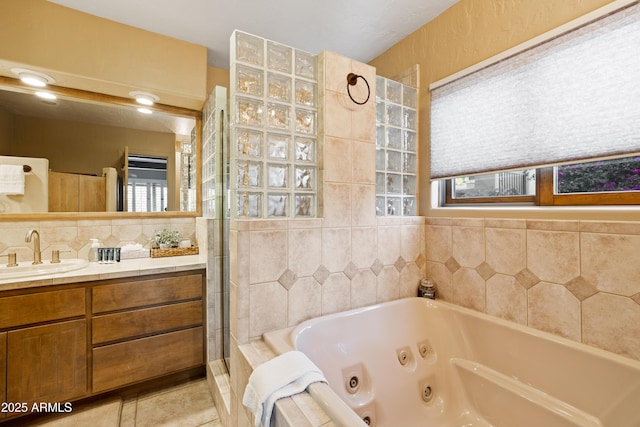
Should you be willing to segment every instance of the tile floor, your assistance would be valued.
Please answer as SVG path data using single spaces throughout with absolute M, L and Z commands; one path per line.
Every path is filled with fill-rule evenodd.
M 94 402 L 88 407 L 75 408 L 72 414 L 44 422 L 36 422 L 32 426 L 45 427 L 216 427 L 222 427 L 221 423 L 205 378 L 201 378 L 170 388 L 140 395 L 132 399 L 108 398 L 103 401 Z

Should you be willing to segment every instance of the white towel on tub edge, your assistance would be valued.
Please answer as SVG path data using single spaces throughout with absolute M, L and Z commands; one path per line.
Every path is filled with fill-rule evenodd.
M 309 384 L 316 382 L 327 382 L 322 372 L 305 354 L 299 351 L 291 351 L 282 354 L 258 366 L 251 375 L 243 396 L 243 405 L 249 409 L 255 416 L 255 426 L 269 427 L 274 404 L 278 399 L 296 394 L 305 390 Z

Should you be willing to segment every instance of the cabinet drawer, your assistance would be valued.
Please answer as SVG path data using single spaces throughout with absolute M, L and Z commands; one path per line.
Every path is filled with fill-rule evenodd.
M 0 328 L 5 328 L 41 322 L 63 319 L 73 317 L 80 316 L 85 314 L 85 288 L 72 289 L 44 292 L 33 294 L 13 296 L 0 298 Z
M 92 313 L 101 313 L 145 306 L 198 298 L 202 297 L 203 278 L 201 274 L 189 275 L 111 284 L 95 286 L 92 291 Z
M 93 349 L 93 392 L 99 392 L 146 380 L 204 364 L 203 339 L 203 327 L 199 327 L 101 347 Z
M 92 323 L 92 344 L 98 344 L 130 338 L 192 326 L 199 326 L 203 324 L 203 313 L 202 300 L 194 301 L 124 312 L 95 316 Z

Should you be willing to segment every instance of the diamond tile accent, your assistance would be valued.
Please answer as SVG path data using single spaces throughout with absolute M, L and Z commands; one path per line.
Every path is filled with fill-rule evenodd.
M 565 287 L 577 298 L 582 301 L 592 296 L 598 292 L 598 290 L 581 276 L 578 276 L 565 284 Z
M 295 283 L 297 279 L 297 277 L 296 273 L 289 269 L 288 269 L 279 277 L 278 281 L 285 289 L 290 290 L 291 288 Z
M 475 269 L 484 280 L 488 280 L 490 278 L 495 274 L 495 270 L 487 263 L 486 262 L 482 262 L 481 264 L 476 267 L 476 269 Z
M 417 257 L 415 261 L 416 264 L 421 270 L 426 263 L 426 259 L 425 257 L 421 252 Z
M 395 263 L 394 264 L 395 267 L 400 273 L 404 267 L 405 267 L 406 263 L 402 256 L 399 256 Z
M 77 236 L 74 240 L 67 243 L 70 248 L 77 252 L 86 244 L 86 242 L 84 243 L 78 240 Z
M 515 277 L 518 283 L 526 289 L 529 289 L 541 281 L 536 275 L 526 268 L 516 274 Z
M 461 268 L 458 262 L 452 257 L 450 257 L 445 263 L 446 268 L 452 273 L 454 273 Z
M 384 266 L 382 262 L 378 259 L 376 259 L 373 263 L 370 268 L 375 275 L 378 276 L 382 270 Z
M 639 293 L 637 294 L 636 294 L 631 297 L 632 299 L 633 300 L 640 305 L 640 293 Z
M 104 247 L 114 247 L 119 246 L 120 242 L 120 240 L 116 237 L 113 235 L 111 235 L 103 242 L 102 243 Z M 149 242 L 149 238 L 144 235 L 139 235 L 134 241 L 144 246 L 148 244 Z
M 321 285 L 326 281 L 330 274 L 329 270 L 323 265 L 320 265 L 316 271 L 314 272 L 313 276 Z
M 345 275 L 350 279 L 354 279 L 352 278 L 355 277 L 358 272 L 358 268 L 357 267 L 353 262 L 349 262 L 344 271 Z

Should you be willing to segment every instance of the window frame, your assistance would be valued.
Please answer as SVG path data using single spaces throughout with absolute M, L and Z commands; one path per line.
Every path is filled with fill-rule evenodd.
M 485 204 L 493 205 L 498 204 L 511 205 L 515 203 L 539 206 L 585 206 L 640 205 L 640 191 L 626 192 L 613 192 L 607 193 L 601 192 L 566 194 L 555 194 L 554 171 L 553 167 L 536 168 L 536 194 L 531 196 L 507 196 L 485 197 L 474 197 L 457 199 L 453 197 L 452 186 L 452 179 L 444 179 L 444 198 L 442 207 L 451 206 L 471 206 Z

